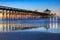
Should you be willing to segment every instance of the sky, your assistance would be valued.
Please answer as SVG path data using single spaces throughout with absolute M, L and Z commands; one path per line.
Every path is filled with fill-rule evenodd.
M 60 13 L 60 0 L 0 0 L 0 4 L 1 6 L 5 6 L 17 8 L 29 10 L 37 10 L 41 12 L 42 12 L 46 9 L 48 9 L 55 13 Z

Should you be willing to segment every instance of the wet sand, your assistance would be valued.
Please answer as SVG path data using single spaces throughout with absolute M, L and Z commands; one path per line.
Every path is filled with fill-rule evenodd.
M 60 40 L 60 33 L 53 33 L 43 32 L 31 31 L 33 32 L 29 31 L 22 31 L 18 32 L 0 32 L 0 40 Z

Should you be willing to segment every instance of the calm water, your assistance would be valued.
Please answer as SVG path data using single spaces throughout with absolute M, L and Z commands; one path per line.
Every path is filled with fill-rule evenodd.
M 50 22 L 50 18 L 42 18 L 38 19 L 2 19 L 4 20 L 0 19 L 0 40 L 60 40 L 60 19 L 59 17 L 56 22 L 55 18 L 54 21 L 55 19 L 54 23 L 52 19 Z M 23 27 L 23 25 L 26 26 L 37 26 L 38 28 L 33 28 L 21 30 L 20 26 Z M 49 27 L 50 23 L 53 24 L 53 22 L 55 26 L 53 28 L 51 25 L 51 28 L 47 29 L 45 27 L 47 24 Z M 57 22 L 57 27 L 55 27 L 56 25 Z M 40 27 L 38 27 L 38 26 L 39 26 Z
M 50 21 L 50 18 L 36 18 L 36 19 L 4 19 L 3 20 L 0 18 L 0 25 L 1 27 L 0 27 L 0 31 L 44 31 L 44 32 L 52 32 L 53 33 L 54 32 L 54 33 L 60 33 L 59 29 L 60 30 L 60 17 L 57 17 L 57 21 L 55 21 L 53 22 L 53 20 L 52 20 L 53 18 L 51 18 L 52 21 Z M 24 29 L 24 30 L 20 30 L 19 26 L 22 26 L 23 27 L 23 26 L 37 26 L 38 28 L 32 28 L 32 29 Z M 47 26 L 47 25 L 50 26 L 50 22 L 51 22 L 52 25 L 54 23 L 54 26 L 56 25 L 57 22 L 57 28 L 56 27 L 53 27 L 51 26 L 52 28 L 49 28 L 48 30 L 46 30 L 45 26 Z M 4 25 L 4 30 L 3 30 L 3 25 Z M 8 29 L 8 26 L 9 26 L 9 29 Z M 11 29 L 12 26 L 12 29 Z M 55 19 L 54 19 L 55 20 Z M 39 26 L 39 27 L 38 26 Z

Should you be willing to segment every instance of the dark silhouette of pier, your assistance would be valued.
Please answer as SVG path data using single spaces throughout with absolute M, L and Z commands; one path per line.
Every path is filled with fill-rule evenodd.
M 15 13 L 20 14 L 24 14 L 24 13 L 27 14 L 31 14 L 37 16 L 45 17 L 49 17 L 51 15 L 49 13 L 41 12 L 28 10 L 16 8 L 4 6 L 0 6 L 0 9 L 3 15 L 6 13 L 6 15 L 9 14 L 10 16 L 11 12 L 13 14 L 17 14 Z M 21 13 L 22 11 L 23 13 Z M 4 12 L 5 12 L 5 13 L 4 14 Z

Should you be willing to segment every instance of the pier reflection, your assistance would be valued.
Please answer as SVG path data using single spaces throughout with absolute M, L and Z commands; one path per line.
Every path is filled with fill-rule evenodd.
M 32 28 L 36 28 L 44 26 L 48 23 L 46 23 L 46 18 L 45 20 L 43 19 L 1 19 L 0 26 L 0 31 L 10 31 L 19 30 Z
M 43 27 L 47 29 L 51 28 L 55 29 L 59 28 L 60 24 L 59 26 L 59 18 L 54 19 L 56 18 L 41 18 L 39 19 L 4 19 L 0 20 L 0 31 L 10 31 L 19 30 L 32 28 L 38 28 Z M 56 19 L 57 19 L 57 20 L 56 21 Z

